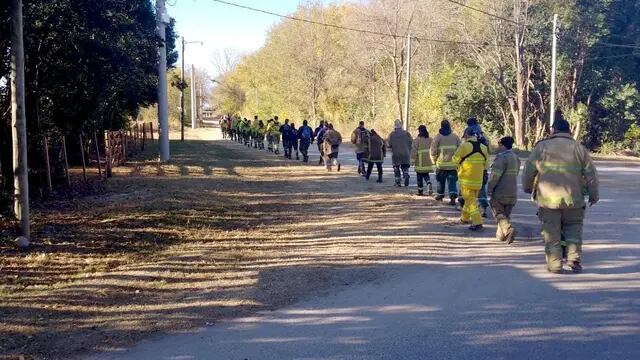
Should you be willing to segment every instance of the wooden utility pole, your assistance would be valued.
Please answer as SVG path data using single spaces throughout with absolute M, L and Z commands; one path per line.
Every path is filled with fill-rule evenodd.
M 549 130 L 552 127 L 555 121 L 555 112 L 556 90 L 556 83 L 557 61 L 557 48 L 558 26 L 558 14 L 555 14 L 553 18 L 553 28 L 552 51 L 552 63 L 551 86 L 550 113 Z
M 159 53 L 158 72 L 159 76 L 158 89 L 158 111 L 159 133 L 159 144 L 160 162 L 166 162 L 170 160 L 169 130 L 168 113 L 167 71 L 166 26 L 171 22 L 166 12 L 165 5 L 165 0 L 156 0 L 157 29 L 160 40 L 158 49 Z M 108 178 L 111 172 L 106 172 Z
M 29 240 L 30 234 L 29 201 L 28 165 L 27 158 L 26 119 L 25 110 L 25 88 L 24 69 L 25 65 L 24 58 L 22 0 L 9 0 L 9 6 L 11 25 L 11 97 L 13 157 L 14 181 L 14 213 L 20 224 L 20 234 Z
M 184 123 L 185 111 L 184 107 L 185 103 L 184 93 L 185 87 L 185 38 L 181 36 L 181 75 L 180 92 L 181 90 L 180 99 L 180 111 L 181 137 L 181 141 L 184 141 L 184 128 L 185 124 Z
M 409 33 L 407 36 L 407 48 L 406 55 L 407 61 L 406 59 L 407 73 L 406 83 L 405 112 L 404 116 L 403 129 L 407 132 L 409 127 L 410 107 L 410 94 L 411 86 L 410 88 L 411 80 L 411 36 Z

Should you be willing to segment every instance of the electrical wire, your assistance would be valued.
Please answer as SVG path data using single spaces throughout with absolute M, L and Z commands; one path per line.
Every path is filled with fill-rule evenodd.
M 491 17 L 505 21 L 519 26 L 524 26 L 519 23 L 519 22 L 491 13 L 475 7 L 470 6 L 458 1 L 454 0 L 446 0 L 449 2 L 469 9 L 483 14 Z
M 285 15 L 248 6 L 221 0 L 211 0 L 213 1 L 222 4 L 243 9 L 288 19 L 337 29 L 374 35 L 385 37 L 402 38 L 406 38 L 406 35 L 393 34 L 374 31 L 343 26 L 329 23 L 325 23 L 289 15 Z M 419 41 L 438 43 L 464 45 L 486 46 L 488 43 L 447 40 L 436 39 L 411 36 L 412 39 Z M 505 47 L 511 47 L 511 45 L 503 44 L 499 44 L 496 46 Z

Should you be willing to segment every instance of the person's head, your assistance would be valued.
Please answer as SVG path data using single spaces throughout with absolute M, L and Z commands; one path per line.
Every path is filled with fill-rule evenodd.
M 451 128 L 451 126 L 449 120 L 445 119 L 441 121 L 441 127 L 442 129 L 446 129 L 450 130 Z
M 418 128 L 418 135 L 419 137 L 428 138 L 429 136 L 429 134 L 426 126 L 424 125 L 420 125 Z
M 320 120 L 319 126 L 322 127 L 324 126 L 325 122 L 324 120 Z
M 290 125 L 291 128 L 295 129 L 295 125 L 296 124 L 292 123 Z
M 262 127 L 264 126 L 264 124 L 262 120 L 261 119 L 258 123 L 259 126 Z
M 508 136 L 501 138 L 499 141 L 499 147 L 500 151 L 504 151 L 512 149 L 514 142 L 514 141 L 513 137 L 509 136 Z
M 333 124 L 329 123 L 328 125 L 328 129 L 329 129 L 333 130 L 334 128 Z
M 371 129 L 370 132 L 371 136 L 378 136 L 378 133 L 373 129 Z
M 394 129 L 402 129 L 402 123 L 400 119 L 396 119 L 394 122 Z
M 364 121 L 360 121 L 359 124 L 359 128 L 361 128 L 361 129 L 365 127 L 365 123 Z
M 558 110 L 555 115 L 555 119 L 553 124 L 552 127 L 552 134 L 563 133 L 571 133 L 571 128 L 569 123 L 564 117 L 563 113 L 559 110 Z
M 285 122 L 283 123 L 288 124 L 289 123 L 289 119 L 285 119 Z
M 258 120 L 258 115 L 255 115 L 254 118 L 256 120 Z
M 307 120 L 303 120 L 303 126 L 307 126 L 308 125 L 308 121 Z
M 475 126 L 470 126 L 469 128 L 468 126 L 464 132 L 463 137 L 465 139 L 476 138 L 480 135 L 477 130 L 477 127 Z
M 277 121 L 279 120 L 278 116 L 274 116 L 274 120 Z
M 474 117 L 472 117 L 467 120 L 467 125 L 470 127 L 479 125 L 478 120 Z

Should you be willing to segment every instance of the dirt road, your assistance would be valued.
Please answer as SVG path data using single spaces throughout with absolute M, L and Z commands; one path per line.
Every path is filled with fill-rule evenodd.
M 88 356 L 95 359 L 359 359 L 490 358 L 639 358 L 640 326 L 640 190 L 636 187 L 640 168 L 637 163 L 600 162 L 604 200 L 589 212 L 584 275 L 553 275 L 545 271 L 533 204 L 523 194 L 515 218 L 522 237 L 511 247 L 493 240 L 494 224 L 478 237 L 456 223 L 458 214 L 452 208 L 412 194 L 416 188 L 393 188 L 391 172 L 387 167 L 384 184 L 368 183 L 356 176 L 353 155 L 346 150 L 343 173 L 329 173 L 314 165 L 307 166 L 217 139 L 215 131 L 199 131 L 189 142 L 172 142 L 173 162 L 164 165 L 142 160 L 119 169 L 102 194 L 44 207 L 34 216 L 37 241 L 32 254 L 5 254 L 0 259 L 3 276 L 0 286 L 0 353 L 57 359 Z

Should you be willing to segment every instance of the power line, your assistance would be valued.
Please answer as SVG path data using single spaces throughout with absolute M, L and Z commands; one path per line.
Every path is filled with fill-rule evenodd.
M 218 3 L 243 9 L 288 19 L 317 25 L 339 29 L 349 31 L 362 33 L 386 37 L 400 38 L 402 39 L 406 38 L 406 35 L 402 35 L 386 33 L 362 29 L 347 27 L 335 24 L 321 22 L 298 17 L 280 14 L 265 10 L 221 0 L 211 0 Z M 483 46 L 488 45 L 488 43 L 447 40 L 436 39 L 412 36 L 412 39 L 419 41 L 450 44 L 465 45 L 476 45 Z M 497 44 L 501 47 L 511 47 L 511 45 L 503 44 Z
M 446 0 L 449 2 L 469 9 L 483 14 L 488 16 L 502 20 L 520 26 L 524 26 L 519 23 L 519 22 L 491 13 L 475 7 L 470 6 L 455 0 Z
M 636 49 L 640 50 L 640 46 L 632 44 L 618 44 L 603 42 L 599 42 L 601 43 L 597 43 L 593 46 L 596 46 L 610 47 L 619 48 Z

